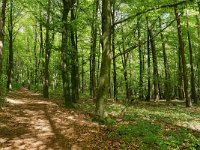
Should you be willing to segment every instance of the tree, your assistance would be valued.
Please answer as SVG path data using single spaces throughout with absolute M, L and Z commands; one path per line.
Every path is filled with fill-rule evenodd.
M 12 89 L 12 85 L 13 71 L 13 0 L 10 0 L 10 5 L 9 20 L 8 24 L 9 40 L 9 57 L 8 61 L 7 76 L 7 90 L 10 91 L 8 90 Z
M 177 6 L 175 6 L 174 11 L 175 11 L 175 15 L 177 23 L 178 37 L 180 49 L 181 58 L 182 62 L 183 70 L 184 84 L 184 88 L 186 100 L 186 107 L 191 107 L 192 104 L 191 101 L 189 89 L 188 79 L 187 74 L 187 70 L 185 56 L 185 50 L 183 41 L 182 37 L 182 33 L 180 21 L 180 16 L 177 11 Z
M 97 26 L 98 28 L 97 24 L 98 14 L 99 0 L 94 0 L 93 7 L 93 15 L 91 29 L 91 38 L 92 36 L 91 40 L 92 46 L 91 44 L 90 60 L 90 64 L 91 62 L 90 67 L 90 94 L 94 100 L 96 97 L 96 57 L 97 41 Z
M 168 62 L 166 50 L 166 46 L 164 36 L 162 32 L 160 33 L 162 45 L 163 56 L 164 64 L 165 76 L 164 87 L 165 85 L 164 95 L 167 101 L 169 101 L 171 98 L 171 86 L 170 79 L 171 81 L 170 76 L 170 71 Z M 162 21 L 160 16 L 159 18 L 159 25 L 161 29 L 162 27 Z
M 102 49 L 102 60 L 101 64 L 100 77 L 98 89 L 97 93 L 96 104 L 96 115 L 103 119 L 104 115 L 104 103 L 108 95 L 109 79 L 110 68 L 111 62 L 111 0 L 102 0 L 102 35 L 101 39 Z
M 78 82 L 80 82 L 79 75 L 79 69 L 78 52 L 78 48 L 77 43 L 78 45 L 77 41 L 78 43 L 77 37 L 78 39 L 77 34 L 77 27 L 75 23 L 74 22 L 78 14 L 73 13 L 75 12 L 75 10 L 73 6 L 71 9 L 71 25 L 70 29 L 71 33 L 71 63 L 72 67 L 71 76 L 72 94 L 72 100 L 75 104 L 78 101 L 79 97 L 79 87 L 80 83 Z M 76 0 L 72 0 L 72 3 L 75 4 L 76 2 Z M 78 7 L 77 5 L 76 7 Z
M 156 50 L 154 37 L 153 34 L 151 27 L 148 27 L 149 37 L 150 37 L 151 49 L 152 53 L 153 67 L 153 77 L 154 93 L 154 99 L 156 102 L 159 101 L 159 91 L 158 76 L 158 67 L 157 58 L 157 54 Z
M 50 51 L 50 20 L 51 4 L 51 0 L 48 0 L 47 14 L 46 27 L 46 33 L 45 48 L 45 52 L 44 56 L 45 60 L 44 65 L 44 74 L 43 89 L 43 94 L 44 98 L 49 98 L 49 67 Z
M 62 77 L 63 87 L 63 91 L 65 102 L 65 106 L 68 107 L 72 107 L 73 105 L 73 103 L 71 97 L 69 83 L 69 55 L 68 57 L 69 51 L 69 46 L 68 48 L 69 42 L 68 44 L 69 38 L 69 32 L 68 17 L 70 10 L 73 6 L 75 2 L 73 1 L 74 2 L 63 0 L 63 10 L 62 15 L 63 13 L 62 23 L 63 21 L 62 30 L 62 41 L 61 50 L 62 68 Z
M 2 77 L 3 69 L 2 71 L 3 67 L 2 69 L 3 65 L 3 55 L 4 39 L 4 31 L 5 19 L 6 3 L 8 1 L 4 0 L 0 3 L 1 8 L 0 6 L 0 12 L 1 10 L 0 15 L 0 96 L 1 98 L 3 89 L 2 84 Z

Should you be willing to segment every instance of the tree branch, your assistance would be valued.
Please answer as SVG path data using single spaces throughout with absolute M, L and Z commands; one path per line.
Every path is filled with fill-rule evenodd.
M 147 43 L 149 41 L 144 39 L 140 41 L 144 41 L 139 44 L 141 45 L 137 44 L 136 44 L 128 48 L 124 51 L 122 52 L 124 53 L 119 53 L 112 58 L 115 59 L 113 58 L 117 59 L 116 58 L 129 52 L 132 50 L 133 50 L 138 47 Z M 170 26 L 171 26 L 174 21 L 176 21 L 176 19 L 175 19 L 171 21 L 165 28 L 161 29 L 158 33 L 154 34 L 153 38 L 154 37 L 155 37 L 159 35 L 159 34 L 165 30 Z
M 174 7 L 179 5 L 184 4 L 188 2 L 193 2 L 196 0 L 185 0 L 174 4 L 170 4 L 159 6 L 145 10 L 137 13 L 126 18 L 114 23 L 113 26 L 115 26 L 122 23 L 135 18 L 136 17 L 143 14 L 150 12 L 150 11 L 154 11 L 160 9 Z

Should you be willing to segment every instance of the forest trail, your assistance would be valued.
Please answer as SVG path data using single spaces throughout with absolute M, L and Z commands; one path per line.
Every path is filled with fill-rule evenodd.
M 71 150 L 94 149 L 112 149 L 112 147 L 105 133 L 104 127 L 98 124 L 91 121 L 90 117 L 84 114 L 79 111 L 67 110 L 48 100 L 43 99 L 41 95 L 38 95 L 29 91 L 25 89 L 21 89 L 20 91 L 16 92 L 10 93 L 7 98 L 8 104 L 0 110 L 0 150 Z

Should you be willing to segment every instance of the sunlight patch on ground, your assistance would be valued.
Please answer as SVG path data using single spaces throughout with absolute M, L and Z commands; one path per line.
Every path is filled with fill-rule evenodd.
M 16 99 L 6 98 L 6 101 L 10 103 L 11 104 L 25 104 L 25 102 L 21 100 Z
M 45 143 L 37 138 L 33 138 L 32 136 L 32 138 L 28 136 L 27 137 L 25 136 L 20 136 L 22 137 L 17 137 L 11 140 L 4 145 L 2 147 L 3 150 L 27 150 L 25 149 L 29 150 L 27 149 L 36 150 L 45 150 L 43 149 L 53 150 L 52 148 L 48 148 L 46 144 L 47 143 Z
M 200 131 L 200 122 L 193 121 L 189 122 L 179 122 L 181 121 L 177 122 L 177 126 L 189 128 L 196 131 Z

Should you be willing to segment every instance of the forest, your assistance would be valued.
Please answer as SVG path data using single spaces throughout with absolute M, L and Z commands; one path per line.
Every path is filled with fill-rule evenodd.
M 10 150 L 17 149 L 39 149 L 43 150 L 50 149 L 76 150 L 89 149 L 140 149 L 144 150 L 157 149 L 164 150 L 179 149 L 200 150 L 200 47 L 200 0 L 82 0 L 0 0 L 0 149 Z

